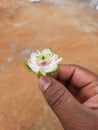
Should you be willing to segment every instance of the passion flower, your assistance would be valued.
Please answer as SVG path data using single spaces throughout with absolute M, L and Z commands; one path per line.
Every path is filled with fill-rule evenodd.
M 57 72 L 59 70 L 59 66 L 58 64 L 62 59 L 63 58 L 59 58 L 57 54 L 55 54 L 49 49 L 45 49 L 41 51 L 38 51 L 40 50 L 34 51 L 31 55 L 31 56 L 27 61 L 25 64 L 30 70 L 34 72 L 39 76 L 48 75 L 52 73 Z

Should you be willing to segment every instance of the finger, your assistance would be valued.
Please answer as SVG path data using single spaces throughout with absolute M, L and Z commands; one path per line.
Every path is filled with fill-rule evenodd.
M 98 83 L 95 81 L 89 84 L 85 87 L 82 87 L 79 91 L 76 97 L 76 98 L 79 102 L 83 103 L 91 97 L 97 94 L 98 93 L 97 88 L 98 90 Z
M 96 95 L 90 98 L 85 102 L 82 104 L 85 106 L 92 109 L 97 109 L 98 111 L 98 94 L 96 94 Z
M 71 86 L 76 86 L 74 87 L 80 88 L 85 86 L 91 83 L 95 80 L 97 80 L 98 82 L 98 78 L 96 74 L 89 70 L 85 68 L 78 65 L 61 65 L 61 69 L 58 74 L 58 80 L 61 80 L 59 81 L 64 82 L 65 80 L 66 84 L 67 84 Z
M 71 120 L 73 123 L 76 117 L 76 119 L 78 118 L 77 115 L 79 115 L 81 113 L 80 110 L 82 105 L 78 102 L 77 101 L 67 89 L 59 82 L 53 78 L 51 77 L 45 76 L 47 77 L 40 77 L 39 80 L 39 86 L 41 90 L 42 91 L 44 96 L 50 107 L 51 107 L 58 117 L 63 125 L 63 126 L 67 125 L 68 127 L 68 123 L 70 125 L 69 119 L 70 120 Z

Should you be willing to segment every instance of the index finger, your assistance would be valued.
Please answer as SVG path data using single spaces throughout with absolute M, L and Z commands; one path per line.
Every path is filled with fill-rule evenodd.
M 69 84 L 78 87 L 76 88 L 80 88 L 87 85 L 88 84 L 92 83 L 93 81 L 98 80 L 98 76 L 93 72 L 89 70 L 88 69 L 78 65 L 73 65 L 69 64 L 71 65 L 61 65 L 61 70 L 59 72 L 57 78 L 58 76 L 58 80 L 62 81 Z

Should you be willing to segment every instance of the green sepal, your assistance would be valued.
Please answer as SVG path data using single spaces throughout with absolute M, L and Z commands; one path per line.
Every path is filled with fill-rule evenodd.
M 37 74 L 38 77 L 42 76 L 46 76 L 45 75 L 40 69 Z
M 48 48 L 48 49 L 53 52 L 53 48 L 51 47 Z
M 33 71 L 28 64 L 27 61 L 24 61 L 22 62 L 26 69 L 33 72 Z

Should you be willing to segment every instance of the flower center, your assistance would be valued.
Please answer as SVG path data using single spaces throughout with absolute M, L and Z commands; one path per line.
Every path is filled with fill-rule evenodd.
M 43 57 L 39 58 L 39 60 L 38 60 L 41 65 L 45 65 L 49 62 L 49 58 L 48 60 L 45 56 L 41 56 Z
M 45 56 L 43 54 L 42 59 L 43 60 L 45 60 Z
M 52 54 L 49 53 L 45 54 L 42 52 L 41 53 L 38 49 L 38 51 L 36 51 L 37 65 L 40 66 L 45 66 L 50 64 L 51 62 L 51 58 Z
M 50 64 L 50 58 L 47 58 L 47 56 L 43 55 L 39 57 L 38 61 L 38 65 L 41 66 L 45 66 Z

